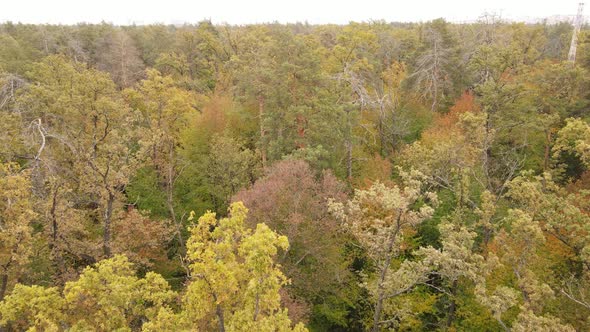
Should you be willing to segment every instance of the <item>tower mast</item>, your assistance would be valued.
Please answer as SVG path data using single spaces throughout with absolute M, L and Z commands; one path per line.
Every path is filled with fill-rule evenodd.
M 577 14 L 574 23 L 574 28 L 572 38 L 568 55 L 568 61 L 574 63 L 576 58 L 576 54 L 578 38 L 579 31 L 580 31 L 583 19 L 583 11 L 584 3 L 579 3 Z

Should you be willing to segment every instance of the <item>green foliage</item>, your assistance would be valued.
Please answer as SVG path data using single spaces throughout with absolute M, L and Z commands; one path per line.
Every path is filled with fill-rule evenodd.
M 132 179 L 131 179 L 126 191 L 130 202 L 132 202 L 141 210 L 150 211 L 150 215 L 154 217 L 165 218 L 169 216 L 169 212 L 166 203 L 166 196 L 164 192 L 153 189 L 159 187 L 158 175 L 156 171 L 153 167 L 145 167 L 138 170 Z
M 585 27 L 580 33 L 577 63 L 565 62 L 571 39 L 571 25 L 509 23 L 487 13 L 474 23 L 456 24 L 440 19 L 418 24 L 376 21 L 338 25 L 284 24 L 216 25 L 208 21 L 184 25 L 114 26 L 106 23 L 64 26 L 2 23 L 0 29 L 0 325 L 8 330 L 139 331 L 227 330 L 302 331 L 304 322 L 314 331 L 406 330 L 563 331 L 590 329 L 590 204 L 590 128 L 584 113 L 588 105 L 589 34 Z M 173 293 L 166 279 L 180 292 Z

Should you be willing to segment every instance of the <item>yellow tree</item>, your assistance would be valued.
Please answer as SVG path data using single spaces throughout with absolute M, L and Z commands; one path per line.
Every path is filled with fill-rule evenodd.
M 124 331 L 139 330 L 143 322 L 153 319 L 160 310 L 166 310 L 176 296 L 166 281 L 158 274 L 149 271 L 143 279 L 137 277 L 133 266 L 125 256 L 117 255 L 110 259 L 107 259 L 85 269 L 77 280 L 66 283 L 63 294 L 55 287 L 27 286 L 18 284 L 12 293 L 0 303 L 0 325 L 19 330 L 36 331 L 60 331 L 64 330 L 77 331 Z
M 169 310 L 162 310 L 154 321 L 145 326 L 145 330 L 172 329 L 192 329 L 199 327 L 206 330 L 233 331 L 306 331 L 301 323 L 292 328 L 286 309 L 281 309 L 279 290 L 289 282 L 275 262 L 278 251 L 287 249 L 289 240 L 284 236 L 279 236 L 264 224 L 257 224 L 255 231 L 245 227 L 247 208 L 240 202 L 231 204 L 230 217 L 217 220 L 214 213 L 209 212 L 202 216 L 191 229 L 191 236 L 187 243 L 187 258 L 190 263 L 189 269 L 191 281 L 183 298 L 182 311 L 176 315 Z
M 32 222 L 36 216 L 32 209 L 31 192 L 31 184 L 28 176 L 28 172 L 21 171 L 18 165 L 9 163 L 5 164 L 0 164 L 0 301 L 4 298 L 11 279 L 19 276 L 28 260 L 31 248 L 33 238 L 32 233 Z
M 115 85 L 106 73 L 88 69 L 82 63 L 72 63 L 62 56 L 49 56 L 39 63 L 34 64 L 29 75 L 34 84 L 30 84 L 23 93 L 20 100 L 25 110 L 26 119 L 32 122 L 39 134 L 41 143 L 34 159 L 43 161 L 45 179 L 56 184 L 47 189 L 49 196 L 60 197 L 55 191 L 72 191 L 69 196 L 70 204 L 97 210 L 102 226 L 102 251 L 104 256 L 109 257 L 112 251 L 111 245 L 112 235 L 111 225 L 116 212 L 117 203 L 121 201 L 123 191 L 136 165 L 136 154 L 130 147 L 133 141 L 137 141 L 132 123 L 136 121 L 134 112 L 125 107 L 118 95 Z M 58 229 L 63 216 L 54 216 L 54 232 Z M 54 240 L 63 238 L 58 234 L 53 235 Z
M 66 283 L 63 293 L 65 305 L 66 320 L 73 330 L 88 330 L 109 331 L 136 326 L 140 326 L 142 321 L 153 318 L 159 310 L 172 300 L 175 296 L 167 282 L 158 274 L 149 271 L 143 279 L 137 278 L 132 264 L 123 255 L 117 255 L 110 259 L 104 260 L 92 267 L 87 267 L 80 276 L 78 280 Z
M 35 285 L 31 286 L 26 286 L 21 284 L 17 284 L 11 293 L 4 300 L 0 302 L 0 327 L 9 327 L 15 330 L 24 331 L 36 331 L 37 328 L 43 331 L 59 331 L 59 324 L 64 321 L 65 317 L 63 310 L 65 303 L 57 287 L 47 288 Z

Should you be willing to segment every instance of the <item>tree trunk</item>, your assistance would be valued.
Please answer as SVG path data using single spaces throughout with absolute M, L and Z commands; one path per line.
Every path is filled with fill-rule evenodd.
M 433 100 L 431 107 L 431 112 L 435 112 L 437 109 L 438 90 L 438 84 L 437 86 L 436 78 L 433 78 Z
M 216 309 L 216 314 L 218 318 L 219 330 L 221 332 L 225 332 L 224 317 L 224 315 L 223 310 L 219 304 L 217 304 Z
M 175 175 L 174 168 L 171 163 L 168 168 L 166 183 L 166 203 L 173 223 L 176 229 L 176 233 L 180 248 L 181 254 L 182 255 L 186 254 L 186 249 L 184 241 L 182 234 L 181 221 L 177 220 L 177 218 L 174 207 L 174 193 Z M 169 147 L 169 151 L 170 162 L 175 159 L 173 157 L 174 146 Z
M 347 178 L 349 182 L 352 180 L 352 142 L 349 140 L 347 140 L 346 145 L 346 170 Z
M 451 302 L 449 308 L 448 314 L 445 326 L 447 331 L 451 326 L 455 318 L 456 312 L 456 303 L 454 298 L 457 288 L 458 284 L 457 280 L 454 280 L 450 291 L 452 297 L 451 298 Z
M 551 145 L 550 147 L 552 137 L 550 129 L 546 129 L 545 132 L 545 136 L 546 140 L 545 145 L 544 156 L 543 169 L 545 172 L 548 171 L 549 167 L 550 155 Z
M 103 250 L 104 256 L 108 258 L 112 256 L 111 247 L 111 227 L 113 208 L 115 197 L 114 193 L 109 191 L 107 202 L 107 205 L 105 211 L 104 227 L 103 242 Z
M 395 244 L 395 240 L 400 229 L 399 222 L 399 218 L 402 216 L 398 216 L 397 224 L 399 224 L 393 233 L 392 233 L 387 246 L 387 255 L 385 260 L 384 265 L 381 270 L 378 286 L 378 296 L 373 319 L 373 326 L 372 331 L 376 332 L 380 331 L 380 323 L 381 313 L 383 309 L 383 303 L 385 299 L 385 294 L 384 283 L 388 273 L 391 262 L 393 258 L 393 248 Z
M 380 143 L 380 155 L 381 157 L 385 157 L 385 139 L 386 141 L 385 134 L 385 128 L 384 123 L 385 121 L 384 108 L 382 104 L 380 106 L 380 112 L 378 122 L 378 127 Z
M 433 102 L 431 106 L 431 110 L 432 112 L 436 111 L 438 104 L 438 83 L 439 85 L 438 79 L 439 79 L 438 75 L 439 65 L 438 43 L 435 39 L 434 46 L 434 50 L 433 54 L 434 58 L 434 62 L 432 76 L 433 98 Z
M 255 308 L 253 317 L 253 321 L 257 321 L 257 319 L 259 312 L 260 309 L 259 308 L 260 297 L 257 293 L 255 303 Z
M 6 272 L 0 276 L 0 302 L 4 299 L 8 283 L 8 275 Z
M 353 148 L 352 137 L 352 125 L 350 117 L 351 117 L 350 110 L 346 111 L 347 115 L 348 135 L 348 136 L 345 143 L 346 149 L 346 169 L 347 179 L 349 183 L 351 182 L 352 178 L 352 171 L 353 157 L 352 152 Z
M 58 225 L 56 212 L 57 204 L 57 197 L 59 189 L 59 185 L 56 189 L 55 187 L 52 198 L 52 203 L 51 207 L 50 212 L 52 223 L 52 241 L 50 244 L 50 248 L 52 249 L 56 246 L 58 234 Z
M 170 190 L 167 194 L 167 206 L 171 216 L 171 218 L 175 226 L 177 235 L 177 240 L 178 238 L 181 254 L 187 253 L 186 252 L 186 250 L 184 240 L 182 235 L 182 231 L 181 226 L 177 219 L 174 208 L 172 198 L 172 197 Z
M 262 165 L 263 169 L 265 169 L 267 164 L 267 161 L 266 144 L 264 140 L 265 138 L 265 131 L 263 123 L 264 121 L 264 99 L 263 95 L 258 97 L 259 109 L 259 122 L 260 132 L 261 148 L 260 146 L 261 153 L 261 157 Z
M 491 149 L 489 143 L 491 135 L 492 125 L 490 119 L 491 113 L 488 111 L 486 116 L 484 138 L 484 144 L 482 154 L 482 163 L 485 180 L 487 189 L 494 193 L 495 193 L 492 187 L 490 177 L 490 169 Z
M 65 273 L 65 265 L 62 253 L 62 249 L 58 246 L 59 230 L 59 226 L 57 214 L 58 197 L 60 186 L 55 186 L 52 197 L 52 203 L 51 207 L 50 212 L 52 227 L 51 242 L 48 244 L 52 254 L 52 262 L 56 268 L 58 272 L 58 283 L 62 286 L 64 281 L 63 277 Z

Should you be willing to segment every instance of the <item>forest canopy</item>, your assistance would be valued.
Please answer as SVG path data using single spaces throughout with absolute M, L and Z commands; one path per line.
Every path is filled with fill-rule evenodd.
M 0 23 L 0 331 L 585 331 L 590 329 L 590 75 L 590 32 L 584 28 L 579 32 L 576 59 L 568 58 L 573 29 L 569 23 L 512 23 L 489 14 L 474 23 L 458 24 L 439 19 L 423 23 L 388 23 L 381 21 L 335 25 L 285 24 L 215 25 L 206 20 L 194 25 L 117 26 L 109 24 L 37 25 Z

